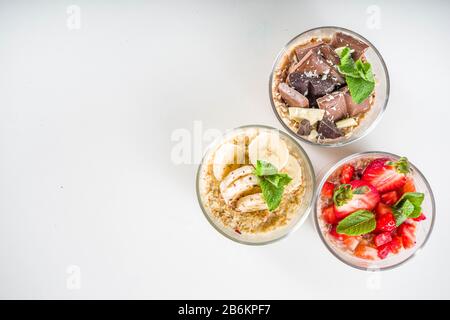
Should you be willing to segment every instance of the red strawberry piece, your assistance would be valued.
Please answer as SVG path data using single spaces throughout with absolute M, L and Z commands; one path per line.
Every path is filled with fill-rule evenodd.
M 380 200 L 380 196 L 374 187 L 365 181 L 355 180 L 349 184 L 345 184 L 336 189 L 334 193 L 334 202 L 336 218 L 340 220 L 352 213 L 358 210 L 373 210 Z
M 402 238 L 403 247 L 407 249 L 412 247 L 414 246 L 416 237 L 415 236 L 415 229 L 416 229 L 414 225 L 406 223 L 404 223 L 398 227 L 398 233 Z
M 406 181 L 403 187 L 399 189 L 399 192 L 400 196 L 404 194 L 404 193 L 411 192 L 416 192 L 416 189 L 413 178 L 407 176 Z
M 379 233 L 386 232 L 391 232 L 396 229 L 396 222 L 394 216 L 391 212 L 381 215 L 377 216 L 376 223 L 376 227 L 375 232 Z
M 329 232 L 331 236 L 332 236 L 337 239 L 342 241 L 348 238 L 350 236 L 344 235 L 346 234 L 341 234 L 337 233 L 336 229 L 337 225 L 333 225 Z
M 379 258 L 381 259 L 385 259 L 388 255 L 391 250 L 389 243 L 382 245 L 377 248 L 378 252 L 377 253 Z
M 330 224 L 333 224 L 337 222 L 336 217 L 334 210 L 334 206 L 332 205 L 328 207 L 326 207 L 322 210 L 322 214 L 324 221 Z
M 383 193 L 401 188 L 405 185 L 406 181 L 406 175 L 409 171 L 409 164 L 407 159 L 402 157 L 398 161 L 394 162 L 387 158 L 382 158 L 374 160 L 367 166 L 363 173 L 362 180 L 366 181 L 374 186 L 378 191 L 378 192 Z
M 335 186 L 333 183 L 326 181 L 322 189 L 322 196 L 327 198 L 331 198 L 333 195 L 334 190 Z
M 375 214 L 376 212 L 377 217 L 380 216 L 390 213 L 391 214 L 393 214 L 392 208 L 389 206 L 381 202 L 376 206 L 375 210 Z
M 374 242 L 377 247 L 378 247 L 382 246 L 392 241 L 392 237 L 390 232 L 384 232 L 379 234 L 374 237 Z
M 375 248 L 371 247 L 367 245 L 363 242 L 361 242 L 355 249 L 354 253 L 355 255 L 356 256 L 363 259 L 374 260 L 378 255 L 378 250 Z
M 419 217 L 413 219 L 413 220 L 418 222 L 421 221 L 426 220 L 426 217 L 422 212 Z
M 399 253 L 403 246 L 402 238 L 403 237 L 395 235 L 397 236 L 393 236 L 393 238 L 391 242 L 389 244 L 391 252 L 395 254 Z
M 347 164 L 343 166 L 342 169 L 340 176 L 340 182 L 343 184 L 348 184 L 352 180 L 355 169 L 352 165 Z
M 381 202 L 382 202 L 387 205 L 394 205 L 399 199 L 399 198 L 396 191 L 391 191 L 381 195 Z

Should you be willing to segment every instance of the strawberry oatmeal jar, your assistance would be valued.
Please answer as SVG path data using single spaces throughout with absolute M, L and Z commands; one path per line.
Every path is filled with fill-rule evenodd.
M 316 196 L 314 221 L 319 234 L 329 251 L 339 259 L 350 266 L 364 270 L 383 270 L 395 267 L 410 259 L 427 241 L 432 230 L 435 217 L 435 206 L 433 194 L 429 184 L 423 175 L 407 158 L 384 152 L 365 152 L 352 155 L 335 164 L 323 177 Z

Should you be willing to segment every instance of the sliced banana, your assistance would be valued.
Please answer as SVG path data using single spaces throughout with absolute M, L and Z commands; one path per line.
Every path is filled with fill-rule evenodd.
M 240 164 L 244 163 L 245 155 L 245 150 L 242 146 L 229 143 L 225 143 L 219 147 L 216 151 L 214 156 L 213 167 L 213 174 L 217 180 L 221 181 L 231 168 L 232 164 Z
M 258 185 L 258 180 L 256 176 L 252 174 L 249 174 L 234 181 L 226 188 L 221 192 L 222 196 L 224 200 L 228 205 L 233 206 L 236 201 L 243 196 L 247 195 L 253 191 Z
M 220 188 L 221 192 L 225 192 L 223 191 L 236 180 L 240 178 L 253 173 L 254 169 L 254 167 L 250 165 L 246 165 L 232 171 L 224 178 L 220 184 Z
M 289 158 L 286 166 L 280 171 L 287 174 L 292 178 L 292 181 L 286 186 L 285 190 L 286 192 L 290 192 L 296 190 L 302 183 L 302 169 L 300 164 L 297 160 L 296 158 L 289 154 Z
M 257 160 L 262 160 L 270 163 L 275 166 L 279 170 L 283 168 L 286 164 L 288 160 L 289 155 L 289 151 L 287 146 L 285 142 L 275 133 L 262 132 L 252 140 L 248 147 L 250 162 L 256 166 Z
M 264 210 L 268 210 L 268 207 L 262 195 L 262 193 L 255 193 L 257 194 L 252 194 L 247 196 L 241 197 L 237 202 L 236 206 L 236 210 L 242 212 L 251 212 Z

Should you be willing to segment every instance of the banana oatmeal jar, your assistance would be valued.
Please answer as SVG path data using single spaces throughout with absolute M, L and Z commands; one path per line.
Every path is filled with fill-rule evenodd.
M 232 130 L 216 141 L 209 147 L 199 168 L 197 176 L 197 193 L 200 205 L 209 222 L 221 233 L 231 239 L 244 244 L 266 244 L 281 239 L 303 223 L 310 211 L 315 187 L 315 179 L 313 170 L 310 160 L 300 145 L 288 135 L 273 128 L 262 126 L 247 126 Z

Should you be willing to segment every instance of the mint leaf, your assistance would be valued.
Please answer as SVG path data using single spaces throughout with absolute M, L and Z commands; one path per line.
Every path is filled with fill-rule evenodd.
M 370 82 L 362 78 L 358 78 L 350 76 L 346 76 L 345 79 L 346 81 L 353 101 L 358 104 L 362 103 L 365 99 L 369 97 L 373 91 L 375 87 L 375 83 L 374 82 Z
M 347 201 L 352 199 L 353 195 L 353 193 L 351 189 L 351 185 L 347 184 L 342 184 L 334 191 L 333 200 L 336 206 L 340 207 L 340 206 L 344 205 Z
M 375 80 L 370 63 L 364 62 L 359 58 L 355 63 L 351 56 L 351 52 L 350 48 L 346 47 L 338 52 L 340 59 L 340 63 L 338 66 L 338 71 L 344 75 L 353 101 L 358 104 L 362 103 L 366 99 L 371 95 L 375 87 Z
M 374 213 L 366 210 L 358 210 L 345 218 L 338 223 L 336 230 L 337 233 L 352 236 L 356 236 L 366 234 L 372 232 L 376 227 L 376 221 Z
M 397 172 L 406 174 L 410 172 L 410 166 L 407 158 L 405 157 L 401 157 L 397 162 L 393 161 L 389 161 L 387 164 L 387 165 L 395 167 Z
M 270 211 L 275 210 L 280 205 L 285 186 L 289 184 L 293 180 L 285 173 L 278 173 L 277 168 L 268 162 L 259 160 L 257 162 L 254 172 L 254 174 L 258 177 L 263 197 Z
M 280 188 L 273 185 L 272 183 L 265 179 L 260 179 L 260 186 L 262 191 L 263 197 L 268 206 L 269 211 L 272 211 L 276 209 L 280 205 L 282 198 L 283 193 L 284 191 L 284 187 Z
M 272 175 L 277 174 L 278 171 L 277 168 L 270 163 L 262 160 L 257 160 L 257 163 L 255 169 L 255 175 L 260 176 Z
M 338 69 L 343 75 L 350 76 L 358 77 L 359 75 L 357 69 L 356 71 L 355 63 L 352 58 L 351 55 L 351 51 L 349 47 L 346 47 L 342 49 L 339 54 L 340 58 L 340 64 L 338 65 Z
M 394 206 L 394 208 L 403 208 L 407 202 L 412 204 L 414 208 L 415 209 L 408 213 L 407 218 L 415 218 L 419 217 L 422 211 L 421 204 L 423 203 L 424 199 L 424 195 L 423 193 L 415 192 L 410 192 L 402 195 L 402 196 L 399 200 Z
M 278 174 L 267 176 L 264 178 L 268 181 L 271 182 L 274 186 L 279 187 L 287 185 L 292 179 L 287 174 L 283 173 L 282 174 Z
M 393 208 L 393 213 L 396 223 L 396 227 L 400 226 L 402 223 L 408 219 L 408 217 L 404 215 L 402 211 L 397 209 Z

